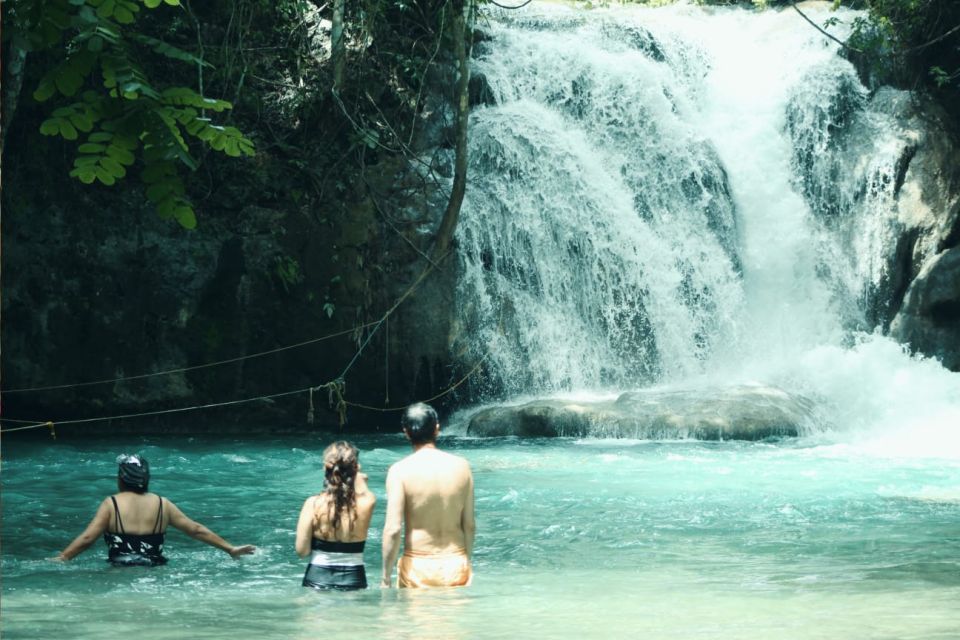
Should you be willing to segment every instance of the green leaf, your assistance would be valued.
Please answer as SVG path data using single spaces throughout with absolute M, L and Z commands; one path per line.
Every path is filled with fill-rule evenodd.
M 77 130 L 84 132 L 90 132 L 93 127 L 93 122 L 87 115 L 79 113 L 74 113 L 68 118 Z
M 101 167 L 107 170 L 112 175 L 117 178 L 121 178 L 126 175 L 126 171 L 124 167 L 110 157 L 101 157 L 99 162 Z
M 99 156 L 88 155 L 77 157 L 74 161 L 74 166 L 79 168 L 85 167 L 97 164 L 99 160 Z
M 157 212 L 161 218 L 169 218 L 173 216 L 177 203 L 175 199 L 171 197 L 160 202 L 157 206 Z
M 180 6 L 180 1 L 178 0 L 164 0 L 164 1 L 167 5 L 174 6 Z
M 135 150 L 139 146 L 139 142 L 136 136 L 128 135 L 123 135 L 117 134 L 113 140 L 113 145 L 131 151 Z
M 60 134 L 60 128 L 59 119 L 51 118 L 46 120 L 41 124 L 40 131 L 43 135 L 51 136 Z
M 115 145 L 111 145 L 106 151 L 107 155 L 122 165 L 130 166 L 134 163 L 135 159 L 134 155 L 129 151 Z
M 196 228 L 197 223 L 194 211 L 190 206 L 183 205 L 175 209 L 173 213 L 175 219 L 186 229 L 191 230 Z
M 99 153 L 103 152 L 106 148 L 103 144 L 90 143 L 81 144 L 78 148 L 78 152 L 89 154 L 95 153 Z
M 196 137 L 201 140 L 208 143 L 212 140 L 219 135 L 219 127 L 209 125 L 197 133 Z
M 53 96 L 56 91 L 56 86 L 52 79 L 48 76 L 44 77 L 33 94 L 34 99 L 40 102 L 44 102 Z
M 151 201 L 156 202 L 160 202 L 167 198 L 171 192 L 172 186 L 170 182 L 164 181 L 166 182 L 159 182 L 149 187 L 146 192 L 147 198 Z
M 59 122 L 60 133 L 65 139 L 70 140 L 76 140 L 78 137 L 78 133 L 74 126 L 66 120 L 61 119 Z
M 54 80 L 57 88 L 64 96 L 73 96 L 83 83 L 83 78 L 72 69 L 65 66 L 61 67 Z
M 244 155 L 251 156 L 255 156 L 255 149 L 253 143 L 249 139 L 245 138 L 241 138 L 238 142 L 239 147 L 241 151 Z
M 204 128 L 208 126 L 208 120 L 199 118 L 195 118 L 185 124 L 185 129 L 190 135 L 197 136 Z
M 147 8 L 152 9 L 159 7 L 163 0 L 143 0 L 144 4 Z
M 107 132 L 99 131 L 92 134 L 88 137 L 88 141 L 91 142 L 98 143 L 107 142 L 113 139 L 113 134 Z
M 105 19 L 110 17 L 113 15 L 116 4 L 115 0 L 103 0 L 102 4 L 98 8 L 96 13 L 98 17 Z
M 104 39 L 99 36 L 95 36 L 90 38 L 87 44 L 88 50 L 94 52 L 98 52 L 102 51 L 104 44 Z
M 107 186 L 112 186 L 116 181 L 114 176 L 108 171 L 101 166 L 95 166 L 94 170 L 96 177 L 101 183 Z
M 117 6 L 114 10 L 113 16 L 119 24 L 132 24 L 135 20 L 134 14 L 128 9 L 122 6 Z
M 96 178 L 96 172 L 91 168 L 84 167 L 72 170 L 69 175 L 78 179 L 85 184 L 92 184 Z

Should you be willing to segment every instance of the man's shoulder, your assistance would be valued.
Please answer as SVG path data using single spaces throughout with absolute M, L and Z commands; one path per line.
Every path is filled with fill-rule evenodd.
M 468 460 L 465 457 L 445 451 L 444 452 L 450 459 L 456 463 L 468 468 L 470 465 Z

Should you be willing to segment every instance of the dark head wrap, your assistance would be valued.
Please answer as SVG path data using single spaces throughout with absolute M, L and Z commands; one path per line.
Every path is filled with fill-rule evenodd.
M 123 454 L 117 457 L 117 462 L 119 466 L 118 475 L 121 482 L 128 487 L 134 490 L 145 491 L 148 485 L 150 477 L 150 473 L 148 461 L 143 457 L 139 455 L 129 455 Z

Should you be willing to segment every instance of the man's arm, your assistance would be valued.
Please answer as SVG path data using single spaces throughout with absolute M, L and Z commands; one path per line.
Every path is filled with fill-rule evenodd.
M 472 558 L 472 554 L 476 529 L 474 499 L 474 484 L 472 474 L 468 464 L 467 468 L 468 480 L 467 494 L 465 498 L 461 519 L 461 525 L 464 535 L 465 552 L 469 558 Z
M 405 497 L 402 481 L 394 465 L 389 471 L 386 481 L 388 503 L 383 532 L 382 549 L 382 572 L 381 587 L 391 588 L 393 568 L 399 551 L 405 505 Z
M 184 532 L 189 536 L 226 552 L 235 559 L 241 555 L 249 555 L 255 551 L 255 547 L 251 545 L 234 546 L 201 524 L 189 519 L 173 502 L 167 501 L 170 525 Z
M 89 548 L 108 528 L 111 515 L 110 499 L 104 499 L 93 518 L 84 531 L 76 538 L 57 556 L 53 559 L 63 561 L 68 561 L 75 557 Z

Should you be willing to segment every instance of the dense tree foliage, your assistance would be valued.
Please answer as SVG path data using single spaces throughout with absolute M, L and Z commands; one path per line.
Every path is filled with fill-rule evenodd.
M 856 22 L 849 44 L 854 51 L 852 55 L 859 60 L 875 82 L 890 83 L 911 88 L 925 87 L 933 93 L 955 118 L 960 118 L 960 4 L 954 0 L 864 0 L 853 5 L 867 9 L 867 15 Z
M 179 5 L 179 0 L 14 0 L 4 3 L 4 35 L 14 56 L 36 53 L 44 72 L 31 95 L 38 101 L 55 105 L 40 127 L 40 133 L 79 143 L 70 175 L 87 184 L 97 181 L 108 186 L 123 178 L 140 157 L 147 196 L 162 217 L 175 219 L 187 229 L 196 226 L 195 212 L 180 175 L 181 166 L 194 171 L 197 165 L 189 140 L 230 156 L 253 155 L 253 143 L 235 127 L 218 125 L 207 115 L 221 113 L 233 106 L 227 101 L 207 98 L 190 87 L 158 82 L 149 69 L 149 58 L 160 57 L 191 67 L 210 66 L 202 58 L 137 29 L 137 20 L 142 8 L 171 10 Z
M 187 227 L 195 225 L 193 202 L 214 183 L 238 178 L 238 169 L 209 157 L 209 149 L 231 157 L 254 154 L 253 140 L 270 154 L 256 163 L 264 182 L 282 191 L 274 178 L 296 176 L 313 187 L 312 199 L 324 200 L 347 193 L 351 177 L 364 167 L 391 156 L 416 157 L 412 147 L 426 95 L 424 82 L 438 63 L 452 64 L 455 8 L 463 9 L 463 0 L 370 0 L 328 3 L 294 0 L 9 0 L 4 3 L 4 132 L 15 110 L 38 112 L 31 98 L 44 103 L 40 132 L 72 142 L 78 152 L 69 173 L 80 181 L 110 185 L 137 169 L 147 186 L 146 193 L 162 215 L 174 217 Z M 331 52 L 330 23 L 334 21 L 338 37 Z M 203 166 L 205 175 L 199 188 L 194 173 Z M 283 168 L 270 169 L 275 159 Z

